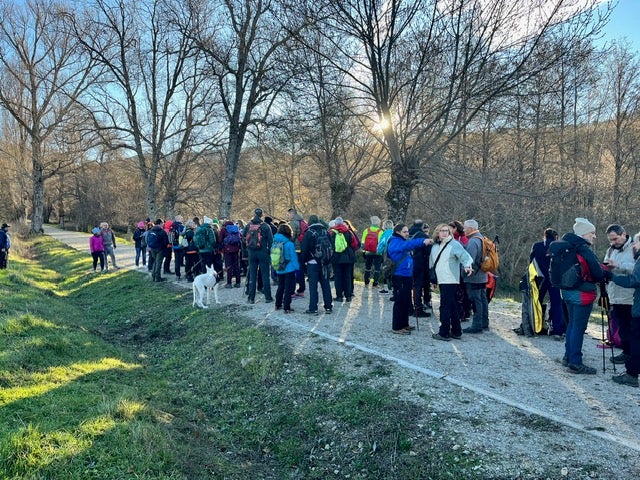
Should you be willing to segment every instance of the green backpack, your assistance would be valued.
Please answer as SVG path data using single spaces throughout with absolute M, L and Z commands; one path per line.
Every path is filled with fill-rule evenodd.
M 344 233 L 337 231 L 335 237 L 335 252 L 340 253 L 344 252 L 348 247 L 348 244 L 346 239 Z
M 281 241 L 274 241 L 271 247 L 270 254 L 272 268 L 276 271 L 283 271 L 285 267 L 287 262 L 286 262 L 284 250 L 285 246 L 285 242 Z

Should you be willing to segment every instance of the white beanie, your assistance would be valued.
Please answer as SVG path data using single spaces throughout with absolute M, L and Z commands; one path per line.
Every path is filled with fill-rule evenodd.
M 576 235 L 581 236 L 591 233 L 595 233 L 596 227 L 590 222 L 585 218 L 579 217 L 575 219 L 575 223 L 573 226 L 573 230 Z
M 205 215 L 204 214 L 203 223 L 207 224 L 211 224 L 213 223 L 213 219 Z
M 335 225 L 339 225 L 344 223 L 344 221 L 342 217 L 338 216 L 339 217 L 336 217 L 334 221 L 335 221 Z

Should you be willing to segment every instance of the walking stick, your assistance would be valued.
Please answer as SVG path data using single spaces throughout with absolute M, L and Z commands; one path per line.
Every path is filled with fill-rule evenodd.
M 599 304 L 601 308 L 601 333 L 602 337 L 601 341 L 602 355 L 603 369 L 603 373 L 607 372 L 606 371 L 606 354 L 605 350 L 610 347 L 611 351 L 611 358 L 613 359 L 614 355 L 613 346 L 606 340 L 604 324 L 604 317 L 606 312 L 607 320 L 607 325 L 609 325 L 609 299 L 608 295 L 606 291 L 606 286 L 604 282 L 600 282 L 600 295 Z M 616 369 L 615 362 L 612 361 L 613 365 L 613 372 L 616 373 Z

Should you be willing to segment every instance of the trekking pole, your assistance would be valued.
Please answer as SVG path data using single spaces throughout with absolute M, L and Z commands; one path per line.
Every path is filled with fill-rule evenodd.
M 606 354 L 605 350 L 610 347 L 611 351 L 611 355 L 613 359 L 613 348 L 606 339 L 605 333 L 604 322 L 604 317 L 606 312 L 607 318 L 607 325 L 609 322 L 608 310 L 609 308 L 609 300 L 608 296 L 606 292 L 606 285 L 602 281 L 600 284 L 600 297 L 599 302 L 601 309 L 601 345 L 602 351 L 603 373 L 607 372 L 606 371 Z M 613 368 L 614 374 L 616 371 L 615 362 Z

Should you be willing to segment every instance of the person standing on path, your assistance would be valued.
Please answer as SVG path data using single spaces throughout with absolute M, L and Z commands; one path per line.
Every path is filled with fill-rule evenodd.
M 412 289 L 413 259 L 411 253 L 416 248 L 433 244 L 433 239 L 409 239 L 409 228 L 404 223 L 399 223 L 394 228 L 394 232 L 389 241 L 387 249 L 387 255 L 395 264 L 395 268 L 392 279 L 395 299 L 393 309 L 392 332 L 396 334 L 409 335 L 415 327 L 409 326 L 409 312 L 412 305 Z
M 92 235 L 89 240 L 90 254 L 91 252 L 93 263 L 93 273 L 96 273 L 97 265 L 98 261 L 100 262 L 101 272 L 102 274 L 105 270 L 104 246 L 103 242 L 100 228 L 94 227 L 92 231 Z
M 163 227 L 163 223 L 162 219 L 157 219 L 153 228 L 148 232 L 147 241 L 153 260 L 152 280 L 155 282 L 161 282 L 167 280 L 161 276 L 166 248 L 168 244 L 168 236 Z
M 469 239 L 465 248 L 473 260 L 473 273 L 464 279 L 469 299 L 473 306 L 474 312 L 473 318 L 471 326 L 463 330 L 464 333 L 477 334 L 489 329 L 488 306 L 488 299 L 486 293 L 486 286 L 488 278 L 487 272 L 483 272 L 480 268 L 483 258 L 483 245 L 482 241 L 483 235 L 478 231 L 479 226 L 477 221 L 473 219 L 469 219 L 464 222 L 463 227 L 465 236 Z
M 457 301 L 457 289 L 460 282 L 460 271 L 462 266 L 466 274 L 470 275 L 473 271 L 472 266 L 473 260 L 462 244 L 453 238 L 451 227 L 443 223 L 436 227 L 436 239 L 430 253 L 429 267 L 435 269 L 440 296 L 440 330 L 431 337 L 437 340 L 449 341 L 451 338 L 460 339 L 462 335 L 461 322 Z
M 108 271 L 109 266 L 108 257 L 110 257 L 112 262 L 112 267 L 115 269 L 119 269 L 116 262 L 115 252 L 116 246 L 116 240 L 115 235 L 113 231 L 107 222 L 101 222 L 100 227 L 103 241 L 105 256 L 105 271 Z
M 568 322 L 565 339 L 565 354 L 561 363 L 568 368 L 569 373 L 596 375 L 596 369 L 582 364 L 582 347 L 585 333 L 596 296 L 596 284 L 601 282 L 605 278 L 605 274 L 601 267 L 598 259 L 592 250 L 592 244 L 596 237 L 596 230 L 594 225 L 585 218 L 577 217 L 573 226 L 573 232 L 566 233 L 561 239 L 566 241 L 575 249 L 577 258 L 581 266 L 582 282 L 575 289 L 561 289 L 561 294 L 568 311 Z

